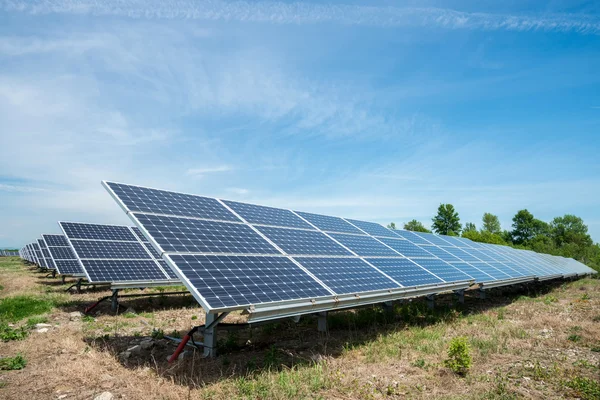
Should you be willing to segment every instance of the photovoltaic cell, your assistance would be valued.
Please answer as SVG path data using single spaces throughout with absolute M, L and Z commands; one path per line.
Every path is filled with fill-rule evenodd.
M 55 260 L 55 263 L 60 274 L 65 275 L 84 274 L 83 267 L 82 269 L 81 265 L 78 260 Z
M 72 245 L 80 259 L 149 259 L 150 257 L 146 251 L 139 242 L 126 242 L 104 241 L 72 240 Z
M 349 222 L 368 234 L 378 237 L 389 237 L 394 238 L 397 236 L 390 230 L 376 223 L 362 221 L 350 219 L 345 219 Z
M 509 279 L 512 277 L 499 269 L 487 263 L 479 262 L 472 262 L 470 264 L 482 271 L 491 276 L 496 280 L 502 280 Z
M 161 216 L 135 213 L 134 215 L 158 244 L 164 252 L 214 253 L 272 254 L 281 254 L 276 249 L 247 225 L 224 222 L 209 221 L 175 217 Z
M 49 247 L 49 250 L 53 259 L 56 260 L 60 259 L 67 260 L 76 260 L 77 258 L 70 247 L 66 247 L 62 246 L 60 247 Z
M 124 226 L 103 225 L 65 222 L 59 222 L 66 235 L 71 239 L 81 239 L 104 240 L 127 241 L 137 241 L 137 239 L 132 233 L 128 227 Z
M 254 224 L 268 225 L 278 227 L 284 227 L 301 228 L 315 230 L 312 226 L 300 218 L 289 210 L 237 202 L 225 200 L 224 203 L 232 209 L 239 215 L 248 222 Z
M 431 244 L 431 243 L 421 237 L 410 231 L 402 230 L 393 230 L 394 233 L 399 236 L 412 242 L 412 243 L 420 245 L 421 244 Z
M 453 245 L 446 241 L 442 238 L 433 234 L 424 233 L 420 232 L 414 232 L 414 234 L 419 236 L 420 237 L 437 246 L 448 247 Z
M 203 218 L 224 221 L 241 221 L 237 217 L 216 200 L 211 198 L 142 187 L 126 185 L 115 183 L 106 183 L 110 188 L 125 205 L 131 211 Z
M 350 224 L 342 219 L 337 217 L 327 216 L 322 215 L 296 211 L 296 213 L 318 228 L 322 230 L 327 232 L 350 233 L 361 234 L 362 232 L 355 227 Z
M 330 295 L 330 293 L 288 258 L 279 256 L 232 256 L 188 255 L 170 255 L 168 256 L 208 304 L 212 308 L 219 308 L 239 306 L 296 299 L 308 299 L 316 297 Z
M 144 282 L 166 280 L 165 276 L 160 270 L 154 260 L 114 260 L 104 259 L 100 260 L 82 259 L 81 261 L 90 278 L 90 282 L 116 282 L 139 281 Z
M 367 261 L 404 286 L 409 287 L 442 283 L 445 282 L 417 265 L 413 262 L 407 259 L 401 258 L 366 258 Z
M 449 248 L 451 247 L 443 249 L 455 256 L 461 260 L 469 263 L 474 262 L 481 262 L 481 260 L 471 254 L 469 249 Z
M 440 278 L 447 282 L 451 282 L 471 280 L 473 278 L 455 268 L 451 265 L 441 260 L 433 259 L 419 259 L 414 261 L 427 270 L 431 272 Z
M 459 239 L 462 239 L 460 238 L 455 236 L 439 235 L 440 238 L 449 243 L 457 247 L 461 247 L 465 246 L 465 243 Z
M 442 248 L 432 245 L 420 245 L 421 248 L 434 255 L 442 260 L 449 262 L 455 261 L 456 262 L 461 261 L 461 260 L 450 253 L 446 251 Z
M 420 247 L 412 243 L 407 240 L 402 239 L 398 239 L 378 238 L 385 244 L 401 254 L 402 255 L 409 258 L 435 258 L 432 254 L 424 250 Z
M 395 283 L 362 260 L 355 258 L 322 258 L 294 257 L 298 262 L 337 294 L 345 294 L 388 289 L 400 287 Z
M 334 241 L 321 232 L 281 228 L 259 226 L 257 229 L 286 253 L 292 255 L 316 255 L 351 256 L 352 254 Z
M 69 244 L 64 235 L 50 234 L 47 234 L 43 235 L 44 239 L 49 247 L 69 247 Z
M 462 272 L 474 278 L 476 283 L 480 283 L 492 281 L 496 280 L 495 278 L 487 274 L 474 266 L 467 263 L 461 262 L 453 262 L 452 265 L 453 266 Z
M 399 256 L 399 254 L 375 239 L 368 236 L 364 236 L 341 234 L 336 234 L 332 233 L 330 236 L 346 247 L 360 256 L 390 256 L 392 257 Z

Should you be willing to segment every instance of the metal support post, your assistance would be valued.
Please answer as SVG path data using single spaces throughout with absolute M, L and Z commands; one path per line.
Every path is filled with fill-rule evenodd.
M 462 290 L 457 290 L 454 292 L 457 297 L 457 299 L 460 304 L 464 304 L 464 290 L 460 289 Z
M 61 275 L 61 283 L 64 284 L 65 284 L 65 280 L 66 276 L 65 275 Z
M 435 294 L 431 294 L 426 296 L 428 308 L 432 310 L 434 309 L 435 305 Z
M 321 332 L 327 332 L 327 313 L 326 311 L 324 312 L 319 312 L 318 315 L 318 331 Z
M 77 293 L 81 293 L 81 287 L 83 279 L 81 278 L 79 278 L 75 286 L 77 291 Z
M 218 324 L 228 313 L 223 313 L 220 315 L 205 313 L 205 327 L 203 333 L 204 357 L 216 357 L 217 353 L 217 336 L 216 327 Z
M 485 299 L 486 297 L 485 289 L 481 288 L 479 288 L 479 298 L 481 299 Z
M 117 312 L 119 303 L 118 300 L 118 294 L 119 290 L 118 289 L 114 289 L 112 290 L 111 303 L 111 309 L 113 312 Z

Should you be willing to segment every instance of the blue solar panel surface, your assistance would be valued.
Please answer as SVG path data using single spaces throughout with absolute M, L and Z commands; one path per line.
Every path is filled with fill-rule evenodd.
M 64 235 L 50 234 L 44 234 L 43 236 L 49 248 L 50 247 L 52 246 L 57 247 L 69 247 L 69 244 Z
M 288 258 L 279 256 L 225 256 L 193 255 L 169 255 L 171 259 L 211 308 L 239 306 L 296 299 L 308 299 L 316 297 L 330 295 L 330 293 Z
M 394 288 L 398 288 L 400 286 L 361 259 L 353 258 L 336 258 L 294 257 L 298 262 L 337 294 L 345 294 L 362 292 L 376 290 L 382 290 Z
M 280 227 L 286 227 L 310 229 L 314 229 L 312 226 L 289 210 L 236 202 L 227 200 L 223 202 L 232 209 L 239 215 L 248 222 L 253 224 L 266 225 Z
M 412 232 L 411 231 L 399 230 L 394 230 L 393 232 L 397 235 L 412 242 L 414 244 L 431 244 L 431 243 Z
M 454 246 L 439 236 L 432 234 L 425 233 L 419 232 L 414 232 L 415 234 L 431 243 L 437 246 L 447 247 L 450 246 Z
M 185 216 L 228 221 L 240 221 L 238 218 L 215 199 L 199 196 L 154 189 L 126 185 L 115 183 L 108 183 L 109 186 L 130 211 L 143 212 L 181 216 Z
M 139 242 L 127 242 L 105 241 L 72 240 L 72 244 L 78 256 L 82 259 L 147 259 L 151 258 L 147 252 Z
M 328 216 L 297 211 L 296 213 L 309 222 L 318 228 L 324 231 L 331 232 L 346 233 L 350 233 L 361 234 L 362 232 L 355 227 L 349 223 L 340 218 L 336 217 Z
M 372 237 L 346 234 L 336 234 L 332 233 L 330 236 L 355 253 L 360 256 L 377 256 L 396 257 L 400 255 L 393 250 Z
M 280 254 L 277 250 L 263 238 L 246 225 L 227 222 L 210 221 L 186 218 L 153 215 L 134 213 L 137 219 L 154 239 L 164 252 L 209 253 L 271 254 Z
M 472 277 L 464 273 L 453 267 L 449 264 L 441 260 L 435 259 L 419 259 L 414 261 L 427 270 L 431 272 L 440 278 L 447 282 L 451 282 L 471 280 Z
M 378 237 L 389 237 L 394 238 L 397 236 L 390 230 L 384 227 L 379 224 L 351 219 L 345 219 L 349 222 L 368 234 Z
M 432 254 L 426 251 L 422 248 L 414 244 L 407 240 L 404 240 L 399 238 L 397 239 L 379 238 L 381 241 L 402 255 L 409 258 L 435 258 Z
M 260 226 L 256 228 L 286 253 L 292 255 L 325 255 L 350 256 L 352 254 L 334 241 L 321 232 L 315 231 L 300 230 L 283 228 L 265 227 Z
M 118 282 L 139 281 L 143 282 L 152 281 L 160 281 L 166 279 L 164 274 L 157 266 L 155 260 L 122 260 L 116 259 L 112 260 L 108 259 L 97 260 L 91 259 L 82 259 L 81 261 L 90 278 L 90 282 Z
M 480 283 L 492 281 L 496 280 L 496 279 L 483 271 L 479 266 L 473 265 L 463 262 L 454 262 L 450 264 L 459 270 L 464 273 L 474 278 L 476 283 Z
M 65 222 L 59 222 L 66 235 L 71 239 L 81 239 L 104 240 L 127 241 L 137 241 L 137 238 L 133 234 L 128 227 L 124 226 L 103 225 Z
M 432 254 L 438 258 L 445 261 L 450 262 L 455 261 L 457 262 L 462 260 L 459 258 L 444 250 L 444 248 L 438 247 L 434 245 L 422 245 L 418 247 L 420 247 L 424 250 Z
M 404 286 L 407 287 L 444 283 L 445 282 L 409 260 L 404 258 L 368 258 L 367 261 Z

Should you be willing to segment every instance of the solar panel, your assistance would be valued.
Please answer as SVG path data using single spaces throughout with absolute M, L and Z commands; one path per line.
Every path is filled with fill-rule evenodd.
M 407 240 L 400 239 L 396 239 L 380 238 L 381 241 L 402 255 L 409 258 L 435 258 L 432 254 L 426 251 L 422 248 L 414 244 Z
M 154 258 L 137 235 L 133 230 L 125 226 L 90 224 L 67 222 L 58 222 L 65 235 L 86 276 L 91 283 L 111 283 L 136 282 L 144 283 L 163 282 L 173 282 L 173 274 L 164 271 L 159 260 Z
M 457 269 L 451 265 L 441 260 L 435 259 L 419 259 L 414 261 L 418 263 L 418 264 L 428 271 L 429 271 L 437 276 L 447 282 L 460 281 L 472 280 L 474 278 Z
M 392 257 L 399 256 L 399 254 L 390 248 L 374 238 L 368 236 L 343 234 L 333 234 L 332 232 L 331 237 L 338 241 L 347 248 L 360 256 L 383 256 Z
M 337 258 L 329 257 L 325 258 L 313 257 L 297 257 L 294 259 L 337 294 L 343 294 L 356 293 L 377 290 L 382 290 L 399 287 L 399 285 L 371 266 L 363 260 L 355 258 Z
M 34 255 L 36 264 L 41 267 L 45 267 L 44 262 L 44 260 L 42 256 L 41 250 L 38 243 L 37 242 L 31 243 L 34 250 Z
M 37 239 L 38 245 L 39 245 L 40 257 L 39 261 L 40 261 L 42 267 L 49 268 L 47 269 L 52 269 L 52 265 L 48 261 L 48 260 L 50 256 L 48 250 L 43 239 Z
M 366 233 L 376 237 L 383 237 L 394 238 L 397 236 L 391 230 L 384 227 L 379 224 L 375 223 L 356 220 L 350 219 L 345 220 L 349 222 Z
M 404 286 L 408 287 L 443 283 L 443 280 L 419 266 L 409 259 L 401 258 L 368 258 L 367 261 Z
M 287 257 L 276 256 L 186 255 L 169 255 L 168 257 L 190 284 L 190 287 L 208 308 L 235 307 L 294 299 L 307 299 L 327 295 L 331 293 L 320 285 Z
M 209 313 L 245 308 L 251 317 L 259 311 L 272 317 L 285 314 L 286 310 L 304 307 L 305 312 L 315 312 L 314 304 L 327 304 L 334 295 L 337 308 L 350 303 L 350 297 L 371 299 L 379 293 L 407 293 L 406 288 L 457 287 L 474 281 L 481 283 L 523 281 L 530 264 L 541 264 L 548 270 L 562 268 L 548 260 L 527 255 L 511 256 L 488 250 L 486 246 L 463 238 L 387 229 L 375 223 L 198 196 L 109 182 L 102 183 L 143 232 L 143 236 L 148 239 Z M 274 284 L 266 282 L 273 277 Z
M 222 222 L 176 217 L 141 214 L 133 214 L 164 252 L 213 253 L 271 254 L 280 254 L 277 250 L 266 240 L 248 226 L 240 223 Z
M 292 255 L 317 255 L 350 256 L 352 254 L 334 241 L 321 232 L 315 231 L 268 227 L 260 226 L 256 228 L 286 253 Z
M 417 235 L 413 232 L 404 230 L 394 230 L 393 232 L 402 238 L 406 239 L 415 244 L 431 244 L 430 242 Z
M 239 222 L 240 220 L 215 199 L 199 196 L 140 187 L 136 187 L 115 183 L 111 183 L 111 189 L 122 203 L 126 207 L 128 211 L 194 217 L 226 221 L 234 221 Z
M 328 216 L 297 211 L 296 214 L 300 216 L 321 230 L 327 232 L 350 233 L 361 234 L 362 232 L 358 229 L 352 225 L 341 218 Z
M 68 241 L 64 235 L 48 234 L 41 235 L 47 243 L 49 252 L 58 273 L 64 275 L 83 275 L 84 272 L 75 254 L 71 248 Z
M 264 225 L 279 227 L 287 227 L 309 229 L 314 229 L 312 226 L 289 210 L 277 208 L 256 205 L 224 200 L 223 202 L 246 221 L 253 224 Z

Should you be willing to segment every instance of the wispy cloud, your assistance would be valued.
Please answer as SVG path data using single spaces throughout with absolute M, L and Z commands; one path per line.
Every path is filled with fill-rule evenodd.
M 41 192 L 45 190 L 41 188 L 28 186 L 15 185 L 11 185 L 5 184 L 0 183 L 0 191 L 8 192 L 27 193 Z
M 186 175 L 198 178 L 200 178 L 208 174 L 228 172 L 234 171 L 233 167 L 229 165 L 219 165 L 217 166 L 206 167 L 196 168 L 191 168 L 186 171 Z
M 201 1 L 181 0 L 172 0 L 167 2 L 156 0 L 108 0 L 100 1 L 90 0 L 76 1 L 68 0 L 46 1 L 40 0 L 28 2 L 16 0 L 1 0 L 3 8 L 10 11 L 18 11 L 33 14 L 86 14 L 102 16 L 124 16 L 133 18 L 170 19 L 228 20 L 282 24 L 313 24 L 330 22 L 351 25 L 391 27 L 412 26 L 433 26 L 449 29 L 477 29 L 488 30 L 577 32 L 583 34 L 600 34 L 600 19 L 587 15 L 562 14 L 552 15 L 510 15 L 475 12 L 467 12 L 441 8 L 411 8 L 326 4 L 233 1 L 229 2 L 214 0 Z

